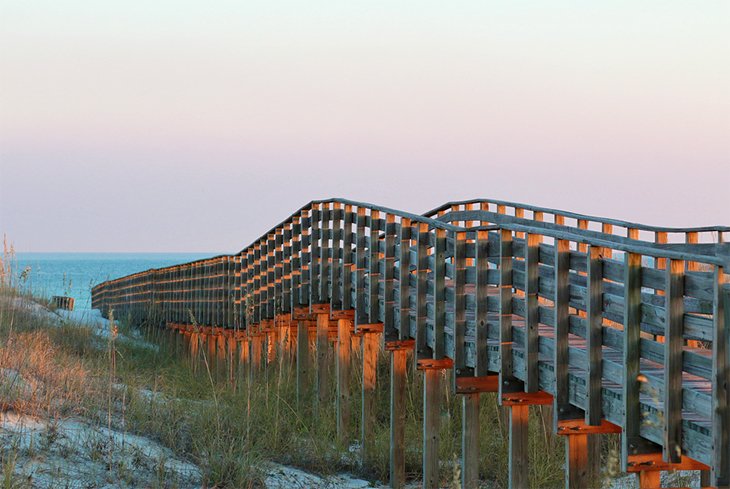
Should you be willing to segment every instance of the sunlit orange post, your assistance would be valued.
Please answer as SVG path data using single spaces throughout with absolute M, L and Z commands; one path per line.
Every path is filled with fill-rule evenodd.
M 374 431 L 373 427 L 376 417 L 376 404 L 377 364 L 381 336 L 383 331 L 383 324 L 362 324 L 357 326 L 358 334 L 362 335 L 362 355 L 363 361 L 361 427 L 361 456 L 363 465 L 367 466 L 371 460 L 374 447 Z
M 390 382 L 390 487 L 395 488 L 403 487 L 405 480 L 405 402 L 407 355 L 414 350 L 415 340 L 395 340 L 385 342 L 385 350 L 390 352 L 390 371 L 391 375 Z

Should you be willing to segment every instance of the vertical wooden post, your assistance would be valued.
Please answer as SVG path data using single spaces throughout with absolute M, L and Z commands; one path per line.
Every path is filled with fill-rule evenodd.
M 597 425 L 588 425 L 584 419 L 558 420 L 557 433 L 565 437 L 566 449 L 565 480 L 567 489 L 582 489 L 592 486 L 597 486 L 600 474 L 600 459 L 601 455 L 600 446 L 601 441 L 600 436 L 607 433 L 621 433 L 621 427 L 603 420 Z
M 555 377 L 555 414 L 554 418 L 556 429 L 558 420 L 573 417 L 575 411 L 570 403 L 569 394 L 568 358 L 570 317 L 569 310 L 570 291 L 569 284 L 570 256 L 569 241 L 561 239 L 556 239 L 554 249 L 554 273 L 555 287 L 553 312 L 554 316 L 554 331 L 555 343 L 553 356 Z
M 197 371 L 196 370 L 199 342 L 199 332 L 194 331 L 186 334 L 189 340 L 190 355 L 191 361 L 193 367 L 193 371 Z
M 475 246 L 476 250 L 475 257 L 476 266 L 475 315 L 474 322 L 476 334 L 476 343 L 475 376 L 487 376 L 489 371 L 488 342 L 489 330 L 488 325 L 489 303 L 488 299 L 489 293 L 489 231 L 478 231 Z
M 399 291 L 398 312 L 397 322 L 399 331 L 398 338 L 403 339 L 410 338 L 411 334 L 410 311 L 410 299 L 411 295 L 410 276 L 411 230 L 411 220 L 407 218 L 402 218 L 399 237 Z
M 513 341 L 512 320 L 513 312 L 512 308 L 513 290 L 513 236 L 511 230 L 501 229 L 499 247 L 500 251 L 499 262 L 499 363 L 499 389 L 500 397 L 503 393 L 518 390 L 522 383 L 515 378 L 513 370 L 513 362 L 512 347 Z
M 603 416 L 602 411 L 602 356 L 603 334 L 603 266 L 600 255 L 601 249 L 592 245 L 588 247 L 587 258 L 587 276 L 588 286 L 586 290 L 587 318 L 586 347 L 588 356 L 586 389 L 587 399 L 585 414 L 585 420 L 588 425 L 599 425 Z
M 297 348 L 296 358 L 297 366 L 297 407 L 301 413 L 305 406 L 305 401 L 309 393 L 309 383 L 308 379 L 309 375 L 309 343 L 308 332 L 309 326 L 308 321 L 299 320 L 297 328 L 297 340 L 296 344 Z
M 528 473 L 529 469 L 528 450 L 528 433 L 529 405 L 510 405 L 509 410 L 509 460 L 508 477 L 510 489 L 527 489 L 529 486 L 529 480 Z
M 686 233 L 686 244 L 695 244 L 699 243 L 699 233 L 695 231 L 691 231 Z M 687 264 L 687 271 L 699 271 L 700 267 L 698 262 L 690 261 Z
M 416 245 L 416 290 L 415 303 L 416 309 L 415 313 L 416 321 L 416 344 L 415 346 L 416 358 L 426 355 L 427 349 L 426 329 L 428 320 L 427 314 L 428 308 L 427 296 L 428 288 L 428 274 L 430 270 L 428 250 L 429 248 L 429 232 L 428 225 L 424 223 L 417 224 Z
M 397 346 L 392 349 L 388 347 L 391 351 L 390 407 L 390 487 L 395 488 L 402 488 L 405 482 L 405 400 L 407 349 Z
M 209 365 L 214 366 L 216 357 L 216 340 L 215 336 L 211 333 L 211 328 L 206 328 L 208 332 L 205 334 L 206 339 L 207 349 L 207 360 Z
M 639 489 L 657 489 L 661 488 L 661 484 L 660 479 L 661 472 L 657 470 L 658 471 L 643 471 L 637 472 L 637 476 L 639 484 Z
M 337 387 L 336 415 L 337 417 L 337 430 L 338 438 L 341 443 L 348 443 L 350 435 L 350 376 L 352 321 L 347 319 L 338 319 L 338 326 L 337 356 L 336 363 Z
M 241 377 L 244 379 L 248 379 L 248 370 L 250 367 L 250 351 L 248 338 L 245 336 L 245 333 L 241 333 L 241 339 L 239 342 L 239 353 L 240 357 L 239 362 L 239 366 Z
M 446 288 L 445 284 L 446 276 L 446 266 L 445 257 L 447 245 L 447 240 L 446 231 L 442 229 L 435 229 L 434 236 L 432 275 L 431 279 L 433 290 L 432 304 L 433 306 L 433 358 L 442 358 L 446 353 L 444 345 L 444 335 L 446 319 Z
M 315 415 L 318 413 L 320 405 L 324 405 L 327 401 L 329 396 L 329 382 L 328 359 L 329 339 L 328 341 L 329 314 L 316 314 L 316 337 L 317 335 L 316 346 L 317 366 L 316 375 L 317 397 L 315 403 Z
M 629 455 L 639 453 L 641 441 L 640 432 L 640 424 L 641 420 L 639 403 L 640 343 L 641 302 L 641 255 L 633 253 L 626 253 L 624 261 L 624 316 L 623 349 L 624 377 L 622 388 L 624 411 L 621 458 L 622 468 L 627 468 Z
M 235 387 L 236 381 L 235 373 L 237 369 L 235 368 L 237 359 L 236 350 L 236 340 L 234 336 L 232 331 L 230 331 L 226 338 L 227 344 L 227 350 L 228 378 L 229 382 Z
M 666 310 L 665 324 L 666 340 L 664 344 L 664 400 L 663 461 L 677 463 L 681 461 L 682 419 L 682 369 L 684 306 L 684 261 L 671 259 L 666 272 Z
M 526 236 L 525 261 L 525 310 L 525 340 L 524 349 L 526 360 L 526 369 L 525 392 L 535 392 L 539 389 L 538 380 L 538 360 L 539 322 L 538 283 L 539 250 L 540 236 L 528 232 Z
M 223 333 L 223 329 L 219 327 L 216 331 L 215 335 L 217 343 L 216 348 L 216 357 L 215 361 L 216 373 L 217 374 L 225 369 L 227 354 L 227 347 L 226 338 Z
M 362 332 L 362 353 L 363 363 L 361 425 L 361 453 L 363 465 L 369 465 L 374 447 L 374 431 L 373 427 L 376 417 L 376 404 L 375 393 L 377 378 L 377 361 L 380 335 L 382 331 L 382 325 L 379 332 L 376 328 L 359 328 Z
M 252 339 L 252 362 L 253 370 L 257 371 L 261 369 L 262 365 L 263 348 L 264 338 L 264 334 L 259 331 L 256 331 Z
M 577 220 L 578 228 L 582 230 L 587 230 L 588 228 L 588 221 L 584 219 L 579 219 Z M 584 253 L 587 251 L 587 245 L 584 243 L 579 243 L 578 246 L 578 251 Z
M 590 458 L 591 454 L 588 448 L 588 434 L 576 434 L 566 436 L 565 446 L 566 472 L 566 489 L 584 489 L 590 487 L 592 482 L 591 471 L 589 468 L 592 464 Z
M 711 465 L 713 484 L 719 487 L 730 486 L 730 350 L 728 345 L 730 338 L 728 331 L 730 327 L 730 291 L 725 290 L 725 268 L 716 265 L 713 276 L 713 336 L 712 379 L 712 435 L 715 448 Z
M 434 368 L 428 368 L 423 371 L 424 378 L 423 407 L 423 478 L 423 489 L 435 489 L 439 487 L 439 442 L 440 420 L 441 371 Z
M 480 456 L 479 441 L 479 393 L 462 394 L 462 489 L 477 489 L 479 485 L 479 460 Z
M 423 484 L 423 488 L 437 488 L 439 484 L 439 450 L 440 410 L 442 394 L 441 378 L 444 370 L 453 368 L 454 364 L 452 359 L 445 357 L 443 358 L 425 358 L 417 361 L 417 369 L 423 371 L 424 388 L 423 393 Z

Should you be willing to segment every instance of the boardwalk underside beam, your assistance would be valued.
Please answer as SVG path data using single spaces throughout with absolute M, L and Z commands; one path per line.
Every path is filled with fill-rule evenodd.
M 661 452 L 647 454 L 633 455 L 629 456 L 627 467 L 627 472 L 632 473 L 636 473 L 640 489 L 653 489 L 660 488 L 660 477 L 661 471 L 709 471 L 710 467 L 697 461 L 685 456 L 681 457 L 678 463 L 665 462 Z

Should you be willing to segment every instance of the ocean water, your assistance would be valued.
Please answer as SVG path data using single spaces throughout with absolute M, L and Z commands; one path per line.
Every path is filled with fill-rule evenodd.
M 100 282 L 153 268 L 158 268 L 218 255 L 221 253 L 17 253 L 11 265 L 18 285 L 21 289 L 30 291 L 39 296 L 65 295 L 75 298 L 75 309 L 85 310 L 91 308 L 91 288 Z

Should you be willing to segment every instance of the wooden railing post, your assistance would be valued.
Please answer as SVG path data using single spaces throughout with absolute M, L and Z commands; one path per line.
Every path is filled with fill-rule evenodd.
M 509 447 L 508 452 L 509 456 L 508 471 L 509 489 L 527 489 L 529 486 L 528 432 L 529 416 L 529 405 L 513 405 L 509 407 Z
M 714 449 L 711 467 L 712 471 L 712 482 L 716 487 L 730 486 L 730 345 L 730 331 L 730 290 L 726 282 L 724 267 L 716 266 L 713 275 L 713 349 L 711 381 L 712 385 L 712 434 Z
M 640 373 L 641 275 L 641 255 L 633 253 L 626 253 L 624 260 L 624 284 L 623 352 L 624 378 L 622 384 L 623 403 L 624 407 L 622 443 L 621 454 L 622 468 L 626 470 L 630 455 L 640 453 L 642 442 L 640 431 L 641 418 L 639 401 Z
M 479 402 L 480 394 L 484 392 L 497 393 L 499 381 L 497 374 L 477 377 L 456 377 L 456 393 L 462 397 L 462 469 L 461 485 L 464 489 L 478 488 L 479 484 L 479 464 L 481 456 L 479 445 L 480 426 L 479 417 Z
M 407 218 L 403 218 L 400 224 L 399 245 L 399 302 L 397 324 L 399 330 L 398 335 L 398 339 L 408 339 L 411 337 L 410 326 L 410 293 L 411 289 L 410 282 L 410 264 L 411 242 L 412 244 L 411 220 Z
M 462 472 L 461 483 L 463 489 L 477 489 L 479 485 L 479 463 L 480 459 L 479 438 L 480 431 L 479 418 L 479 412 L 480 394 L 477 392 L 461 395 L 462 405 Z
M 500 289 L 499 294 L 499 315 L 500 319 L 499 334 L 499 356 L 500 360 L 499 377 L 499 391 L 500 395 L 520 389 L 522 383 L 514 377 L 513 368 L 512 348 L 513 340 L 512 327 L 513 271 L 513 238 L 511 230 L 501 229 L 500 234 L 500 242 L 499 247 L 500 251 L 499 264 Z
M 414 340 L 394 340 L 385 343 L 385 349 L 390 352 L 390 467 L 390 488 L 401 488 L 405 483 L 405 419 L 406 369 L 408 352 L 413 350 Z
M 489 231 L 480 231 L 477 232 L 477 238 L 475 244 L 475 308 L 474 327 L 476 338 L 475 376 L 488 376 L 489 368 L 488 347 L 489 329 L 488 325 L 489 305 L 488 297 L 489 295 Z
M 539 326 L 538 275 L 540 256 L 540 236 L 532 233 L 527 233 L 525 240 L 525 346 L 525 392 L 535 392 L 539 391 L 537 366 L 538 354 Z
M 317 359 L 316 378 L 316 387 L 317 395 L 315 401 L 315 416 L 319 415 L 319 410 L 320 406 L 328 402 L 329 394 L 329 371 L 328 360 L 329 342 L 328 338 L 329 322 L 329 313 L 320 313 L 316 315 L 316 355 Z
M 358 326 L 358 333 L 362 334 L 362 355 L 363 359 L 361 417 L 361 458 L 364 466 L 370 465 L 373 456 L 374 444 L 374 425 L 376 418 L 376 401 L 375 397 L 377 381 L 377 365 L 382 325 Z
M 587 251 L 587 278 L 588 284 L 586 302 L 586 347 L 588 355 L 586 389 L 587 400 L 585 412 L 585 420 L 588 425 L 594 426 L 599 425 L 603 417 L 602 408 L 602 384 L 603 372 L 602 368 L 603 336 L 603 264 L 601 260 L 601 248 L 591 245 Z
M 302 412 L 307 404 L 306 401 L 310 393 L 309 382 L 310 370 L 309 347 L 309 321 L 299 320 L 297 327 L 297 339 L 296 344 L 297 348 L 296 357 L 297 374 L 296 378 L 297 386 L 297 409 Z
M 337 419 L 337 432 L 339 441 L 344 444 L 348 442 L 350 438 L 350 372 L 352 340 L 352 321 L 347 319 L 341 319 L 337 320 L 338 328 L 337 352 L 336 363 L 337 387 L 336 415 Z
M 664 394 L 663 460 L 667 462 L 677 463 L 681 460 L 682 416 L 682 359 L 684 342 L 683 338 L 684 310 L 684 261 L 672 259 L 666 271 L 666 306 L 664 354 Z
M 157 323 L 163 329 L 149 329 L 150 340 L 187 341 L 193 367 L 205 360 L 218 378 L 224 365 L 231 380 L 237 363 L 251 382 L 268 381 L 255 372 L 296 344 L 297 402 L 305 419 L 332 398 L 329 365 L 333 321 L 337 321 L 337 433 L 343 444 L 350 440 L 350 361 L 353 348 L 363 349 L 361 434 L 363 463 L 372 463 L 376 397 L 378 350 L 381 340 L 390 352 L 390 484 L 400 487 L 405 479 L 404 398 L 408 349 L 415 345 L 417 363 L 424 372 L 424 486 L 439 484 L 438 434 L 443 368 L 454 368 L 447 386 L 462 397 L 462 487 L 475 487 L 479 481 L 479 392 L 499 389 L 501 405 L 510 410 L 510 487 L 527 485 L 527 422 L 530 405 L 540 405 L 539 413 L 556 421 L 558 434 L 566 435 L 566 486 L 586 485 L 596 468 L 599 434 L 621 429 L 621 462 L 626 471 L 638 473 L 642 487 L 658 486 L 660 470 L 702 470 L 702 485 L 730 486 L 730 342 L 727 330 L 730 314 L 723 246 L 698 245 L 716 231 L 720 242 L 726 240 L 725 228 L 682 229 L 659 228 L 495 201 L 495 214 L 487 201 L 448 203 L 426 217 L 362 203 L 316 201 L 236 254 L 132 274 L 93 287 L 92 304 L 122 321 Z M 499 226 L 475 231 L 471 224 L 493 222 Z M 624 267 L 611 257 L 612 249 L 624 256 Z M 657 402 L 642 396 L 658 387 Z M 550 360 L 539 355 L 540 347 L 554 355 Z M 687 242 L 665 244 L 681 234 Z M 655 258 L 642 269 L 642 256 Z M 540 244 L 543 235 L 556 244 Z M 352 335 L 353 319 L 361 335 Z M 287 329 L 297 333 L 286 342 Z M 622 426 L 608 425 L 604 416 Z M 554 277 L 546 273 L 554 263 Z M 488 242 L 498 234 L 500 243 Z
M 442 384 L 441 379 L 444 369 L 453 368 L 453 362 L 449 358 L 433 359 L 427 359 L 417 360 L 418 369 L 423 371 L 424 386 L 423 395 L 423 485 L 424 489 L 435 489 L 439 487 L 440 478 L 439 471 L 439 442 Z

